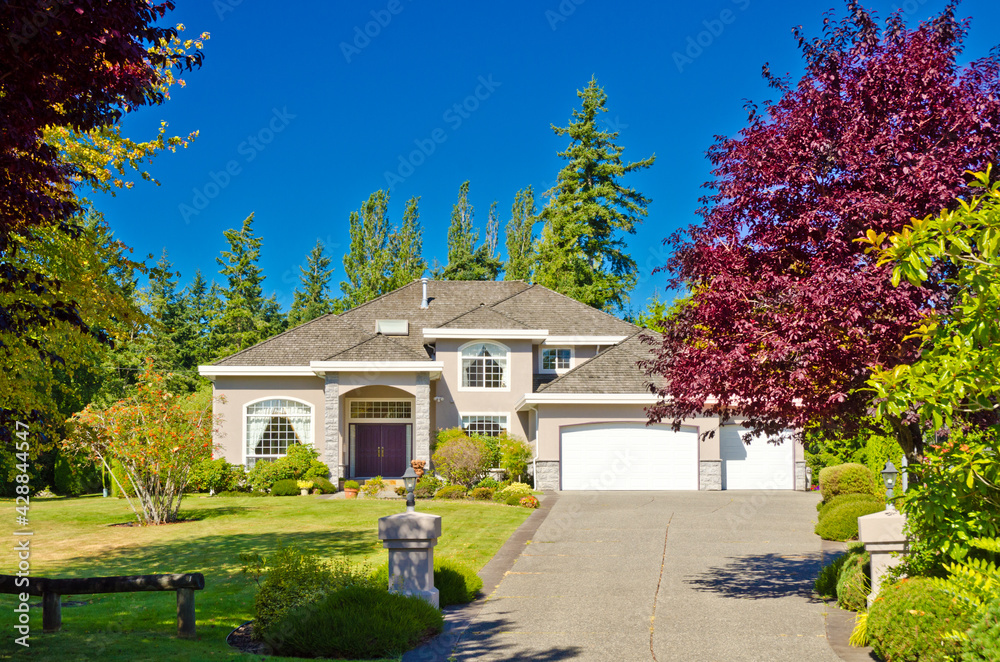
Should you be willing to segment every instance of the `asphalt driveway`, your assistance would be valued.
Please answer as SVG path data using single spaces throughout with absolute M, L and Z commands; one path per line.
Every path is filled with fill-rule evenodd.
M 576 492 L 562 493 L 524 551 L 489 596 L 452 652 L 457 660 L 640 660 L 700 662 L 778 662 L 783 661 L 840 662 L 825 640 L 824 604 L 811 598 L 813 579 L 822 563 L 819 540 L 813 533 L 818 494 L 791 492 Z

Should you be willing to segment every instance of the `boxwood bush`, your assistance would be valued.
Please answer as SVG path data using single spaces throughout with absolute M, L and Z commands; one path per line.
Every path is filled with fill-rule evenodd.
M 280 480 L 274 483 L 271 489 L 271 496 L 295 496 L 300 494 L 300 489 L 296 480 L 292 479 L 286 479 L 284 480 Z
M 819 519 L 814 532 L 822 538 L 827 540 L 844 541 L 856 539 L 859 533 L 857 521 L 858 517 L 881 511 L 884 507 L 880 501 L 873 497 L 867 500 L 849 501 L 834 506 L 823 516 Z
M 476 487 L 471 491 L 470 495 L 474 500 L 488 501 L 492 501 L 495 491 L 492 487 Z
M 876 495 L 880 490 L 873 474 L 866 466 L 854 463 L 845 463 L 824 468 L 820 472 L 819 479 L 820 489 L 824 502 L 829 502 L 833 497 L 844 494 L 856 493 Z
M 325 478 L 319 477 L 315 477 L 311 479 L 314 485 L 314 488 L 319 489 L 322 494 L 332 494 L 337 492 L 337 487 L 332 482 Z
M 434 583 L 439 592 L 439 603 L 441 607 L 468 603 L 474 600 L 478 592 L 482 589 L 483 583 L 477 573 L 467 566 L 452 559 L 436 558 L 434 565 Z M 372 582 L 377 586 L 388 588 L 388 565 L 383 565 L 372 575 Z
M 524 483 L 514 482 L 496 491 L 494 495 L 494 500 L 502 503 L 506 503 L 510 504 L 511 499 L 516 496 L 517 498 L 514 505 L 523 497 L 531 494 L 531 487 Z
M 289 656 L 359 659 L 394 658 L 418 644 L 421 640 L 442 630 L 443 618 L 440 611 L 421 598 L 389 593 L 386 589 L 358 586 L 349 586 L 326 595 L 314 603 L 289 610 L 269 631 L 264 639 L 278 655 Z
M 1000 597 L 997 597 L 988 604 L 981 618 L 973 624 L 968 633 L 969 639 L 964 643 L 963 654 L 961 660 L 965 662 L 995 662 L 1000 659 Z
M 434 495 L 434 499 L 465 499 L 467 493 L 464 485 L 448 485 L 438 490 Z
M 836 586 L 837 604 L 844 609 L 854 611 L 865 611 L 867 607 L 867 597 L 870 591 L 870 554 L 864 551 L 863 547 L 850 549 L 839 571 Z
M 953 631 L 965 632 L 970 625 L 968 616 L 958 601 L 936 586 L 932 580 L 918 577 L 907 579 L 883 587 L 869 612 L 867 625 L 870 642 L 876 654 L 892 662 L 945 662 L 960 655 L 962 643 L 948 636 Z
M 879 509 L 884 509 L 884 499 L 868 494 L 846 494 L 833 497 L 828 503 L 821 502 L 817 505 L 818 511 L 818 519 L 821 520 L 828 514 L 830 510 L 839 505 L 846 503 L 869 502 L 877 502 L 882 507 Z

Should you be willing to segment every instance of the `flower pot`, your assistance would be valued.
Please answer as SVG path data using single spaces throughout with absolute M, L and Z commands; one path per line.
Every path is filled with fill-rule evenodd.
M 300 488 L 300 493 L 302 496 L 306 496 L 309 494 L 309 490 L 304 488 L 302 488 L 301 490 Z
M 345 498 L 350 499 L 355 499 L 358 494 L 359 489 L 352 489 L 344 488 Z

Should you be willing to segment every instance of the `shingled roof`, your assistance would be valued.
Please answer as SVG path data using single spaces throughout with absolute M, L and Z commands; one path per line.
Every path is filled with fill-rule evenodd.
M 653 381 L 637 363 L 652 358 L 652 346 L 642 343 L 641 337 L 645 330 L 641 330 L 617 345 L 609 348 L 588 361 L 567 372 L 548 383 L 538 386 L 537 393 L 560 393 L 627 394 L 650 393 L 648 385 Z
M 575 300 L 538 285 L 530 285 L 521 281 L 427 281 L 429 306 L 421 309 L 422 285 L 419 280 L 339 315 L 331 314 L 301 325 L 217 362 L 219 366 L 241 366 L 308 365 L 310 361 L 333 360 L 428 360 L 427 343 L 422 334 L 424 328 L 547 329 L 551 335 L 602 336 L 627 336 L 636 332 L 637 327 Z M 376 341 L 376 321 L 404 319 L 409 321 L 409 335 L 387 337 Z

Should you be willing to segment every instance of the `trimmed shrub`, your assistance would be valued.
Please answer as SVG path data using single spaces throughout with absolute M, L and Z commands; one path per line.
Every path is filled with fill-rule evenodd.
M 473 601 L 483 585 L 482 579 L 470 568 L 458 562 L 448 559 L 436 560 L 434 572 L 434 583 L 439 592 L 440 603 L 441 607 L 458 604 L 465 604 Z
M 537 509 L 540 505 L 538 500 L 534 495 L 530 495 L 521 498 L 518 503 L 522 507 L 534 509 Z
M 310 446 L 299 444 L 293 444 L 288 447 L 286 456 L 278 459 L 273 462 L 257 461 L 247 476 L 247 481 L 253 490 L 268 490 L 279 480 L 292 479 L 310 480 L 319 477 L 329 477 L 329 470 L 326 465 L 318 461 L 318 452 Z
M 470 488 L 485 476 L 489 467 L 490 456 L 491 452 L 487 445 L 481 438 L 475 437 L 462 436 L 453 438 L 439 445 L 432 458 L 437 471 L 446 477 L 449 483 L 461 484 Z
M 372 498 L 377 498 L 381 492 L 385 489 L 386 485 L 384 479 L 380 476 L 376 476 L 367 480 L 361 488 L 362 493 L 367 497 Z
M 417 482 L 415 489 L 415 496 L 422 498 L 430 498 L 434 496 L 436 492 L 442 488 L 444 484 L 440 479 L 430 475 L 426 475 Z
M 512 497 L 516 496 L 518 501 L 522 497 L 531 495 L 531 487 L 524 483 L 514 482 L 496 491 L 494 497 L 495 500 L 502 503 L 508 503 Z
M 840 569 L 836 584 L 836 591 L 837 603 L 841 608 L 853 611 L 865 611 L 867 607 L 867 597 L 870 591 L 870 555 L 861 548 L 849 550 L 845 560 Z
M 359 490 L 360 486 L 358 482 L 354 480 L 347 480 L 344 484 L 344 489 Z
M 911 578 L 883 587 L 868 614 L 868 636 L 875 653 L 884 659 L 894 662 L 945 662 L 960 653 L 962 643 L 947 636 L 954 630 L 965 631 L 970 627 L 968 616 L 959 603 L 927 578 Z
M 476 500 L 487 501 L 492 501 L 495 491 L 492 487 L 477 487 L 472 490 L 470 494 L 471 497 Z
M 246 480 L 246 473 L 243 465 L 232 465 L 223 458 L 204 460 L 198 463 L 192 468 L 189 478 L 189 486 L 192 490 L 206 492 L 214 491 L 216 493 L 238 491 L 244 484 Z
M 836 599 L 837 595 L 836 587 L 841 568 L 848 558 L 848 554 L 841 554 L 835 558 L 832 562 L 824 566 L 821 570 L 815 582 L 814 586 L 815 592 L 825 599 Z
M 322 494 L 333 494 L 337 492 L 337 487 L 332 482 L 325 478 L 319 477 L 313 477 L 312 480 L 315 489 L 319 489 Z
M 286 479 L 284 480 L 280 480 L 274 483 L 271 489 L 271 496 L 296 496 L 300 494 L 300 489 L 296 480 L 292 479 Z
M 847 503 L 868 502 L 874 502 L 879 504 L 881 510 L 885 508 L 884 500 L 878 497 L 866 494 L 845 494 L 834 497 L 828 502 L 822 502 L 817 505 L 819 511 L 817 520 L 822 521 L 829 512 L 835 507 L 841 504 Z
M 466 488 L 462 485 L 448 485 L 437 491 L 434 495 L 434 499 L 462 499 L 466 498 Z
M 278 460 L 272 462 L 262 459 L 256 461 L 253 467 L 247 474 L 247 483 L 252 490 L 261 491 L 269 491 L 275 483 L 281 480 L 296 479 L 289 465 Z
M 880 489 L 873 473 L 865 465 L 853 463 L 848 463 L 824 468 L 820 472 L 819 483 L 824 502 L 829 502 L 833 497 L 843 494 L 856 493 L 876 495 L 880 493 Z
M 311 605 L 290 610 L 273 628 L 265 640 L 278 655 L 353 659 L 396 658 L 428 636 L 441 631 L 443 627 L 443 618 L 440 611 L 419 597 L 394 594 L 380 588 L 352 586 L 330 593 Z
M 477 488 L 490 488 L 494 490 L 494 491 L 500 487 L 500 484 L 497 480 L 490 476 L 488 476 L 478 482 L 475 486 Z
M 1000 598 L 995 598 L 987 606 L 981 618 L 971 626 L 968 632 L 968 639 L 964 644 L 961 660 L 965 662 L 995 662 L 1000 659 Z
M 477 594 L 482 588 L 482 580 L 471 568 L 451 559 L 443 559 L 435 558 L 434 583 L 439 592 L 439 603 L 441 607 L 459 604 L 465 604 L 474 600 Z M 388 587 L 388 565 L 382 565 L 372 576 L 372 582 L 377 586 Z
M 880 501 L 873 499 L 872 500 L 850 501 L 834 506 L 820 519 L 815 528 L 815 533 L 825 540 L 845 541 L 856 539 L 858 535 L 858 517 L 881 511 L 884 507 Z

